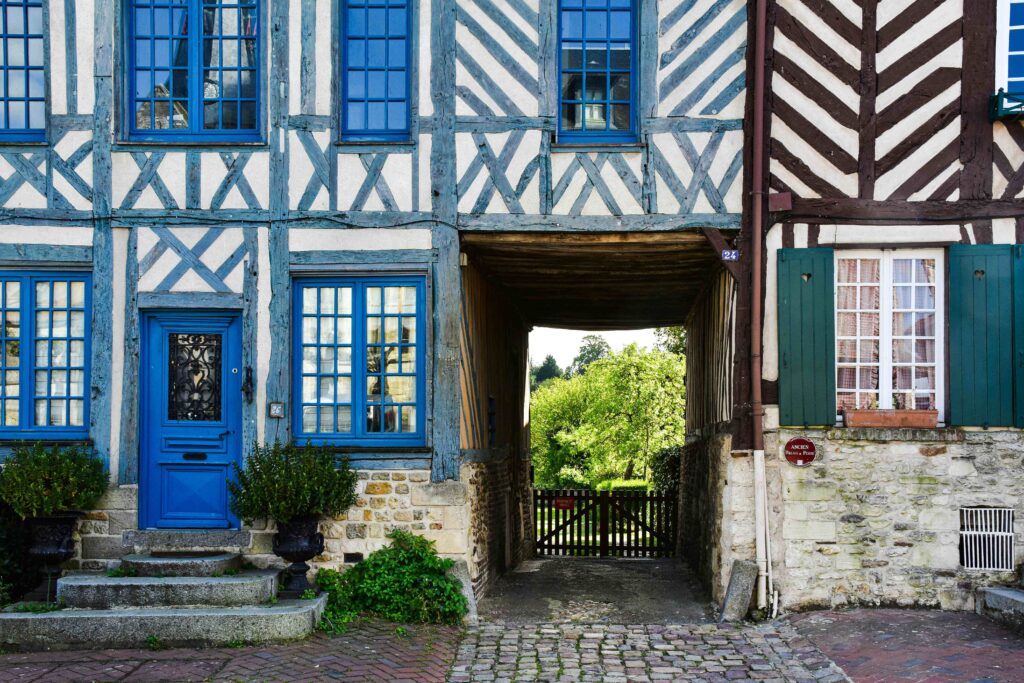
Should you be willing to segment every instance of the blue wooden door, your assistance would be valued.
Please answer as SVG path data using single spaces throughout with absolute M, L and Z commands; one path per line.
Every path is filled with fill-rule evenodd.
M 217 312 L 174 312 L 145 313 L 142 323 L 141 411 L 140 528 L 238 528 L 238 522 L 228 509 L 227 479 L 233 476 L 232 464 L 241 461 L 241 418 L 242 388 L 241 321 L 237 314 Z

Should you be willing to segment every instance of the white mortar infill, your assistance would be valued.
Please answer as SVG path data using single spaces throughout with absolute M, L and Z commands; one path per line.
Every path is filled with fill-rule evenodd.
M 289 250 L 293 252 L 340 250 L 345 251 L 418 250 L 428 250 L 432 248 L 432 238 L 430 229 L 385 229 L 381 228 L 337 229 L 320 229 L 300 228 L 289 230 Z

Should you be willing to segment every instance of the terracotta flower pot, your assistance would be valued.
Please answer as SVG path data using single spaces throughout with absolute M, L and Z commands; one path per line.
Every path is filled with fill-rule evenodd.
M 876 409 L 854 409 L 844 411 L 844 426 L 849 427 L 897 428 L 936 429 L 938 422 L 938 410 Z
M 294 518 L 286 523 L 278 523 L 278 530 L 273 539 L 273 553 L 292 563 L 286 570 L 290 576 L 286 589 L 282 593 L 291 597 L 298 597 L 307 590 L 318 590 L 315 586 L 308 581 L 307 574 L 310 568 L 307 562 L 323 552 L 325 545 L 323 534 L 318 532 L 319 516 L 303 516 Z

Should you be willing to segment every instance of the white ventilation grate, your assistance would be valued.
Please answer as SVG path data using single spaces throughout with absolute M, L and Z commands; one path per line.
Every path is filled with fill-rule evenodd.
M 960 513 L 960 558 L 962 567 L 970 569 L 997 571 L 1012 571 L 1014 567 L 1014 510 L 1009 508 L 961 508 Z

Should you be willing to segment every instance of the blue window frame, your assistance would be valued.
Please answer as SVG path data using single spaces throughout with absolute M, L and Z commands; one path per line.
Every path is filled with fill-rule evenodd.
M 91 275 L 84 273 L 73 274 L 0 272 L 0 417 L 0 438 L 84 438 L 88 437 L 89 411 L 88 397 L 90 344 L 89 321 L 91 309 Z
M 41 0 L 4 0 L 0 5 L 2 11 L 0 65 L 0 140 L 13 141 L 42 141 L 45 134 L 45 115 L 44 32 L 43 9 Z
M 261 140 L 261 29 L 259 0 L 126 0 L 127 109 L 126 123 L 129 139 L 165 141 L 215 140 L 247 142 Z
M 294 336 L 293 429 L 296 440 L 349 445 L 420 446 L 425 444 L 425 277 L 297 279 L 294 284 Z
M 558 21 L 560 90 L 559 111 L 559 142 L 632 142 L 637 138 L 635 105 L 636 39 L 635 0 L 560 0 Z
M 407 140 L 410 135 L 410 75 L 411 53 L 410 49 L 411 9 L 408 0 L 344 0 L 342 71 L 342 138 L 349 140 Z
M 1024 93 L 1024 0 L 1009 0 L 1008 25 L 1008 38 L 1007 51 L 1005 56 L 1006 62 L 1006 91 L 1015 94 Z

